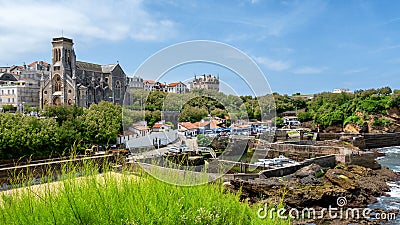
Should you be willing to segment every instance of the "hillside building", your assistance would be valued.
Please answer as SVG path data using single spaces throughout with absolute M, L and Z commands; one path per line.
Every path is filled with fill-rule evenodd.
M 199 89 L 212 90 L 219 91 L 219 78 L 216 77 L 211 75 L 205 75 L 205 74 L 198 77 L 195 76 L 192 82 L 190 82 L 190 88 L 191 90 L 195 89 Z
M 166 92 L 170 93 L 174 93 L 183 94 L 187 92 L 188 92 L 187 86 L 183 83 L 179 81 L 180 82 L 173 82 L 167 85 L 166 88 Z
M 132 90 L 132 89 L 135 90 L 143 90 L 144 88 L 144 83 L 143 78 L 136 76 L 132 77 L 127 77 L 127 82 L 128 88 Z

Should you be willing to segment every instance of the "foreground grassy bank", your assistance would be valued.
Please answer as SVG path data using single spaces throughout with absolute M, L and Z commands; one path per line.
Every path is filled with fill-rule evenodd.
M 108 171 L 98 174 L 96 170 L 88 166 L 83 170 L 77 171 L 73 168 L 63 171 L 64 180 L 33 186 L 28 186 L 10 191 L 1 193 L 0 206 L 0 224 L 290 224 L 285 221 L 258 218 L 257 214 L 258 206 L 251 206 L 239 201 L 239 195 L 231 193 L 224 189 L 223 184 L 217 182 L 199 186 L 187 187 L 172 185 L 162 182 L 144 173 L 133 174 L 128 172 L 118 173 Z M 84 175 L 76 179 L 77 172 Z

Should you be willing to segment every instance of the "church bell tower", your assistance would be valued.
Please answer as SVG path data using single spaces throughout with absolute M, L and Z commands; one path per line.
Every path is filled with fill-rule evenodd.
M 74 99 L 75 88 L 74 79 L 75 75 L 76 59 L 75 53 L 73 47 L 73 43 L 72 39 L 66 38 L 64 37 L 52 38 L 52 58 L 51 77 L 50 75 L 51 83 L 51 93 L 52 105 L 68 104 L 70 105 L 74 103 Z

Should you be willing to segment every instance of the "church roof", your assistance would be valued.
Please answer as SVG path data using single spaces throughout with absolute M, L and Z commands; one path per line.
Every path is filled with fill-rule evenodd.
M 102 67 L 102 72 L 105 73 L 111 73 L 115 68 L 118 64 L 107 64 L 109 65 L 104 65 L 100 66 Z
M 102 72 L 102 66 L 98 64 L 91 63 L 79 61 L 76 61 L 76 66 L 81 69 L 86 70 L 88 70 L 98 72 Z
M 115 68 L 118 64 L 113 64 L 101 65 L 87 62 L 77 61 L 76 62 L 77 67 L 84 70 L 88 70 L 98 72 L 107 73 L 111 73 Z

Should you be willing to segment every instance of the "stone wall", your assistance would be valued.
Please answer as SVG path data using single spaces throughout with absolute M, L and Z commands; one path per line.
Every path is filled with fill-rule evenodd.
M 328 140 L 346 140 L 351 141 L 353 145 L 362 149 L 368 149 L 386 147 L 392 146 L 396 146 L 400 145 L 400 133 L 380 133 L 382 134 L 374 133 L 353 134 L 339 133 L 318 133 L 318 138 L 316 139 L 321 141 Z
M 375 134 L 369 133 L 367 134 L 363 134 L 363 137 L 366 149 L 377 148 L 383 147 L 396 146 L 400 145 L 400 133 L 395 133 Z
M 323 155 L 334 154 L 342 154 L 346 151 L 344 147 L 330 146 L 321 146 L 305 145 L 289 144 L 271 143 L 269 146 L 270 149 L 281 152 L 298 153 L 306 153 Z
M 259 172 L 260 179 L 261 178 L 276 177 L 280 177 L 285 176 L 291 174 L 304 167 L 314 163 L 319 165 L 322 167 L 326 167 L 333 168 L 336 164 L 336 156 L 334 155 L 329 155 L 325 156 L 309 159 L 302 162 L 298 164 L 284 167 L 280 168 L 270 169 Z

